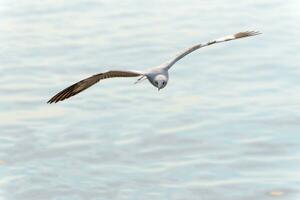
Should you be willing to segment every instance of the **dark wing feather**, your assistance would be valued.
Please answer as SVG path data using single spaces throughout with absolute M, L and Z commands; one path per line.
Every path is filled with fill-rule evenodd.
M 133 77 L 140 76 L 143 74 L 142 73 L 135 71 L 108 71 L 108 72 L 97 74 L 90 77 L 82 80 L 68 87 L 57 94 L 50 99 L 47 103 L 56 103 L 63 100 L 75 95 L 83 91 L 103 79 L 119 77 Z

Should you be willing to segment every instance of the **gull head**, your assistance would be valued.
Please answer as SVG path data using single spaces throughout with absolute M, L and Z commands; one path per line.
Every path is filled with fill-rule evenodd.
M 153 83 L 153 85 L 158 88 L 158 91 L 163 88 L 167 85 L 168 79 L 166 76 L 162 75 L 158 75 L 154 78 Z

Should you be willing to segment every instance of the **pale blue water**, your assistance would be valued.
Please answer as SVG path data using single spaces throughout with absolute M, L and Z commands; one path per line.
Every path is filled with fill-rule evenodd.
M 215 200 L 219 199 L 234 200 L 288 199 L 295 200 L 300 199 L 300 75 L 299 56 L 300 44 L 299 35 L 300 5 L 299 0 L 278 1 L 229 0 L 141 1 L 52 0 L 40 1 L 2 0 L 0 4 L 0 160 L 0 199 L 17 200 L 96 200 L 101 199 L 142 200 Z M 264 35 L 219 45 L 197 51 L 177 63 L 171 71 L 171 78 L 167 87 L 159 92 L 146 82 L 134 86 L 135 79 L 107 80 L 65 102 L 52 105 L 46 104 L 47 100 L 58 91 L 87 76 L 110 69 L 142 69 L 159 64 L 170 58 L 180 50 L 198 42 L 203 42 L 243 30 L 260 30 Z

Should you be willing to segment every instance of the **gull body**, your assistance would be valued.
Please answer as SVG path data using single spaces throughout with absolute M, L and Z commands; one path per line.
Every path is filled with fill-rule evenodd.
M 158 90 L 162 89 L 163 88 L 167 85 L 169 78 L 168 69 L 162 65 L 162 66 L 155 67 L 148 70 L 144 73 L 144 77 L 146 77 L 153 86 L 158 88 Z
M 197 44 L 178 53 L 175 57 L 160 65 L 144 70 L 146 71 L 126 70 L 115 70 L 109 71 L 102 73 L 96 74 L 92 76 L 82 80 L 72 85 L 61 91 L 52 97 L 47 103 L 57 103 L 77 94 L 90 87 L 101 80 L 109 78 L 122 77 L 139 77 L 139 79 L 134 83 L 138 83 L 146 79 L 155 87 L 159 90 L 163 88 L 167 85 L 169 78 L 169 69 L 178 61 L 184 57 L 197 49 L 215 44 L 232 40 L 243 38 L 260 34 L 259 32 L 253 31 L 247 31 L 245 32 L 241 32 L 221 38 L 204 43 Z

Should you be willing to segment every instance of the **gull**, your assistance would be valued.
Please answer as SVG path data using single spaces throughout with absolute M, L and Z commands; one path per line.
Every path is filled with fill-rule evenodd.
M 178 61 L 184 57 L 197 49 L 215 44 L 229 41 L 256 35 L 260 34 L 260 32 L 254 31 L 244 31 L 246 32 L 241 32 L 221 38 L 204 43 L 197 44 L 191 47 L 186 49 L 179 53 L 173 58 L 162 64 L 142 71 L 130 70 L 113 70 L 102 73 L 96 74 L 80 81 L 72 85 L 61 91 L 52 97 L 47 103 L 56 103 L 62 101 L 79 93 L 90 87 L 100 81 L 106 79 L 110 78 L 123 77 L 139 77 L 135 83 L 138 83 L 142 81 L 147 79 L 154 87 L 158 88 L 158 91 L 166 86 L 168 82 L 169 78 L 169 69 Z

